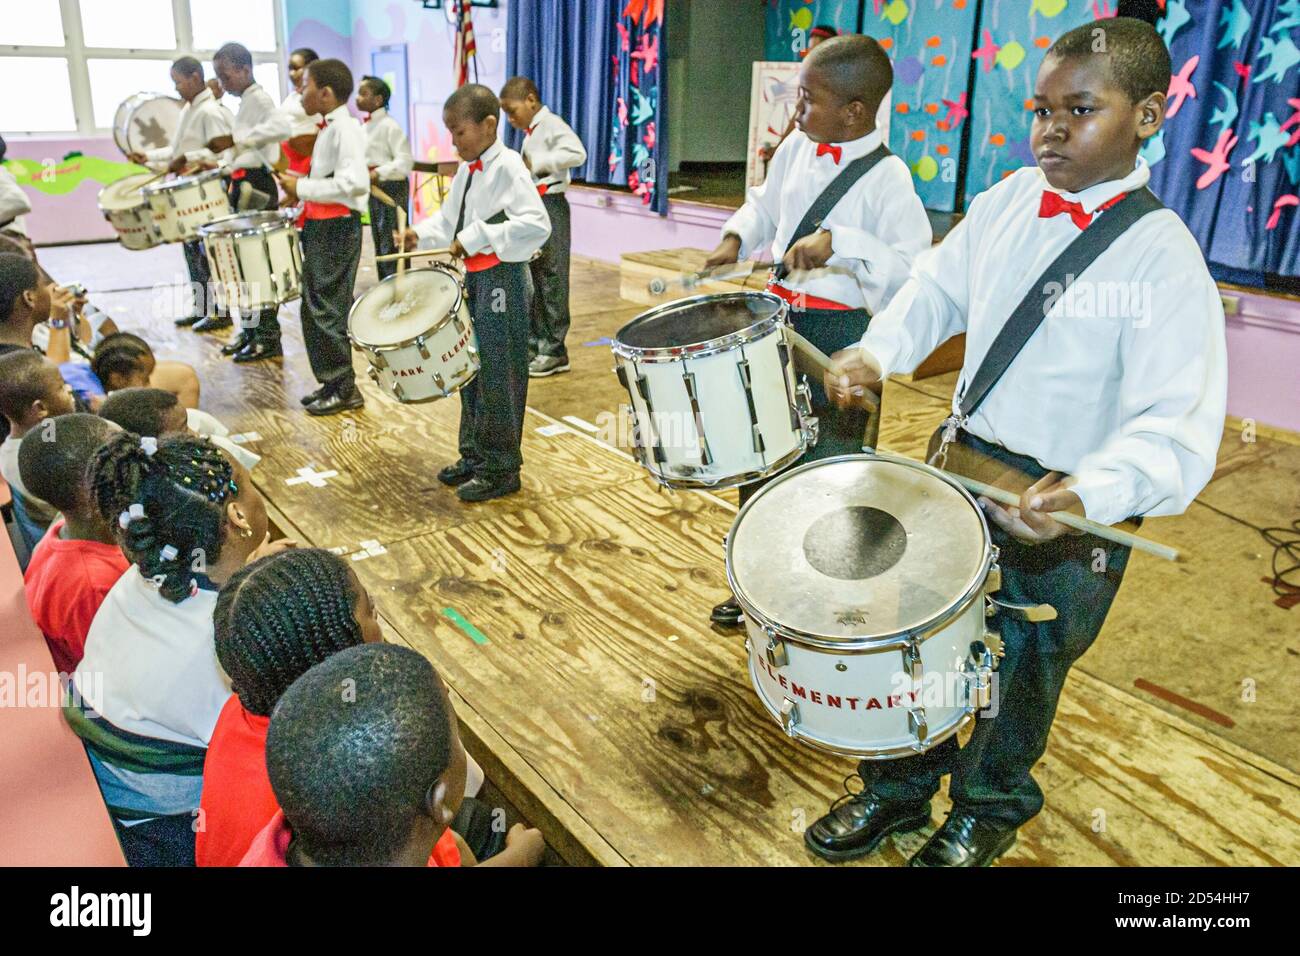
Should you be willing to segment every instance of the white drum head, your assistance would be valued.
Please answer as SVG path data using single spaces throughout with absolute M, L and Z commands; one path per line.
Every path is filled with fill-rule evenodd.
M 111 211 L 132 208 L 142 204 L 144 200 L 140 187 L 154 176 L 150 172 L 131 175 L 109 184 L 102 189 L 98 198 L 99 205 L 102 210 Z
M 436 328 L 455 309 L 459 293 L 459 283 L 455 272 L 440 268 L 407 271 L 404 275 L 391 275 L 361 297 L 352 308 L 349 320 L 351 335 L 360 344 L 375 347 L 395 346 L 409 341 Z
M 783 301 L 771 294 L 760 292 L 738 292 L 690 297 L 675 301 L 641 314 L 620 329 L 614 339 L 614 351 L 632 358 L 642 353 L 662 353 L 666 350 L 702 349 L 733 336 L 741 336 L 754 326 L 774 321 L 784 312 Z
M 115 115 L 114 128 L 114 140 L 124 153 L 143 152 L 152 149 L 168 147 L 172 144 L 179 121 L 182 103 L 178 98 L 159 93 L 139 93 L 129 98 L 120 105 Z
M 276 212 L 262 212 L 237 214 L 222 217 L 200 227 L 199 231 L 205 235 L 229 234 L 255 232 L 264 232 L 292 226 L 292 222 Z
M 953 608 L 985 578 L 990 554 L 987 528 L 975 502 L 965 491 L 921 465 L 867 455 L 854 455 L 814 462 L 789 471 L 764 486 L 742 509 L 728 537 L 727 568 L 737 597 L 769 621 L 830 642 L 885 638 L 926 625 Z

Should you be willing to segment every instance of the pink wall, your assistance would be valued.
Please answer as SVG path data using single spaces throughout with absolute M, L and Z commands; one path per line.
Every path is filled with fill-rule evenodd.
M 730 210 L 687 201 L 670 200 L 668 216 L 662 217 L 643 205 L 640 198 L 628 193 L 589 187 L 574 187 L 568 193 L 572 217 L 572 249 L 574 253 L 617 264 L 624 253 L 683 247 L 711 249 L 719 242 L 722 226 L 731 214 Z
M 100 190 L 108 183 L 140 169 L 126 162 L 110 136 L 96 138 L 48 140 L 9 140 L 5 165 L 24 189 L 33 207 L 26 219 L 27 232 L 35 243 L 44 244 L 115 238 L 116 234 L 98 209 L 97 200 Z M 53 172 L 53 181 L 46 181 L 43 173 L 48 168 Z M 66 158 L 72 152 L 80 152 L 83 156 Z M 23 160 L 38 164 L 36 169 Z
M 1239 313 L 1227 316 L 1227 350 L 1229 365 L 1229 414 L 1244 419 L 1253 419 L 1259 423 L 1300 432 L 1300 365 L 1300 300 L 1226 289 L 1222 294 L 1228 302 L 1237 301 Z

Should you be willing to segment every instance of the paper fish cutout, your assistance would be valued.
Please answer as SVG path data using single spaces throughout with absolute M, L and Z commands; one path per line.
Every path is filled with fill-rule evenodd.
M 1233 0 L 1232 8 L 1221 11 L 1219 23 L 1223 30 L 1217 49 L 1224 49 L 1230 45 L 1235 49 L 1240 48 L 1242 42 L 1249 31 L 1252 21 L 1252 16 L 1240 0 Z
M 1192 20 L 1186 9 L 1185 0 L 1169 0 L 1164 16 L 1157 21 L 1156 28 L 1167 46 L 1171 46 L 1174 38 L 1180 29 L 1187 25 Z
M 1215 81 L 1213 85 L 1222 95 L 1224 102 L 1223 108 L 1215 107 L 1209 124 L 1218 124 L 1221 132 L 1230 128 L 1239 114 L 1239 108 L 1235 92 L 1219 82 Z
M 1243 167 L 1264 157 L 1266 162 L 1273 162 L 1277 151 L 1286 147 L 1289 138 L 1286 132 L 1282 130 L 1274 113 L 1267 112 L 1262 123 L 1251 122 L 1248 138 L 1257 142 L 1257 149 L 1242 162 Z
M 1189 153 L 1200 162 L 1206 164 L 1207 168 L 1197 180 L 1196 186 L 1198 190 L 1205 189 L 1231 167 L 1227 156 L 1239 141 L 1231 129 L 1226 129 L 1220 133 L 1213 150 L 1208 151 L 1198 148 L 1192 148 Z
M 1199 63 L 1199 56 L 1194 56 L 1184 63 L 1178 73 L 1172 76 L 1168 92 L 1168 97 L 1171 103 L 1167 108 L 1166 117 L 1171 118 L 1177 114 L 1187 97 L 1196 98 L 1198 93 L 1191 81 L 1191 76 Z
M 1287 72 L 1300 61 L 1300 51 L 1289 36 L 1284 36 L 1279 42 L 1269 38 L 1261 38 L 1258 58 L 1269 57 L 1269 64 L 1266 70 L 1253 78 L 1252 83 L 1259 83 L 1271 77 L 1278 84 L 1282 83 Z

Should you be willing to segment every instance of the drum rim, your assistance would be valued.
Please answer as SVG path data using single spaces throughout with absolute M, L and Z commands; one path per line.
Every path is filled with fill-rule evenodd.
M 786 324 L 787 303 L 777 295 L 761 290 L 743 290 L 734 292 L 704 294 L 677 299 L 640 313 L 619 329 L 613 338 L 611 348 L 615 355 L 630 361 L 645 363 L 682 361 L 688 358 L 698 358 L 734 349 L 766 336 L 775 328 Z M 622 334 L 634 326 L 674 310 L 708 301 L 750 299 L 765 299 L 777 307 L 775 313 L 733 333 L 700 342 L 682 346 L 643 348 L 628 345 L 619 339 Z
M 114 142 L 123 153 L 129 153 L 129 143 L 123 143 L 118 136 L 124 125 L 129 128 L 131 117 L 141 103 L 156 99 L 166 99 L 174 101 L 180 106 L 184 105 L 182 100 L 177 96 L 161 92 L 140 91 L 128 97 L 121 102 L 115 112 L 112 131 Z M 125 124 L 118 124 L 118 116 L 127 105 Z
M 168 191 L 185 186 L 196 185 L 214 178 L 222 177 L 221 169 L 215 169 L 201 170 L 169 180 L 165 180 L 142 187 L 142 194 L 151 195 Z
M 788 466 L 806 453 L 808 449 L 807 440 L 800 429 L 800 445 L 794 451 L 771 463 L 766 469 L 759 471 L 753 470 L 720 478 L 714 481 L 696 480 L 685 478 L 665 478 L 651 467 L 657 463 L 642 462 L 656 482 L 665 487 L 676 490 L 694 489 L 717 490 L 735 487 L 761 479 Z
M 401 350 L 417 344 L 418 340 L 439 331 L 452 320 L 453 316 L 460 312 L 465 296 L 464 286 L 458 270 L 444 264 L 435 262 L 425 269 L 410 270 L 407 275 L 425 271 L 439 271 L 451 275 L 455 282 L 456 292 L 456 302 L 440 320 L 423 332 L 397 343 L 381 345 L 374 345 L 363 342 L 353 333 L 353 320 L 355 312 L 368 295 L 388 282 L 399 278 L 398 273 L 388 276 L 354 301 L 349 310 L 347 321 L 347 331 L 348 337 L 353 346 L 363 351 L 378 353 Z M 475 331 L 471 315 L 468 319 L 471 332 Z
M 974 710 L 968 703 L 960 711 L 957 718 L 950 726 L 935 734 L 927 733 L 927 747 L 920 749 L 911 744 L 894 747 L 880 747 L 869 750 L 837 747 L 820 738 L 809 735 L 796 726 L 789 736 L 816 750 L 826 753 L 868 760 L 890 760 L 925 753 L 962 730 L 974 717 Z M 751 650 L 747 655 L 747 666 L 752 684 L 759 702 L 772 718 L 779 724 L 781 720 L 780 712 L 773 708 L 762 690 L 754 665 L 754 656 Z
M 148 205 L 147 200 L 143 195 L 143 184 L 135 189 L 134 193 L 138 195 L 138 201 L 132 205 L 127 205 L 112 207 L 105 207 L 103 200 L 104 194 L 119 184 L 133 178 L 146 177 L 153 175 L 145 171 L 144 173 L 133 173 L 105 185 L 97 196 L 97 204 L 101 212 L 107 213 L 111 212 L 132 211 Z M 132 192 L 122 192 L 123 198 L 131 196 Z
M 974 497 L 960 482 L 933 466 L 904 457 L 876 452 L 835 456 L 806 463 L 783 473 L 770 481 L 740 508 L 727 534 L 725 558 L 726 576 L 733 595 L 748 618 L 765 633 L 778 635 L 800 645 L 831 653 L 854 653 L 909 645 L 914 642 L 923 642 L 943 629 L 968 609 L 973 601 L 985 594 L 989 575 L 998 557 L 985 516 Z M 955 603 L 910 628 L 879 635 L 841 637 L 810 632 L 775 621 L 754 608 L 735 579 L 733 553 L 737 528 L 749 509 L 771 488 L 805 471 L 842 461 L 876 459 L 925 471 L 949 485 L 964 498 L 978 517 L 984 532 L 984 543 L 979 570 Z
M 297 231 L 292 219 L 278 212 L 262 210 L 251 212 L 237 212 L 218 218 L 198 227 L 199 234 L 205 237 L 212 235 L 228 236 L 232 238 L 276 232 L 286 228 L 292 228 Z M 239 218 L 249 218 L 254 216 L 276 217 L 259 225 L 236 230 L 215 228 L 229 220 Z

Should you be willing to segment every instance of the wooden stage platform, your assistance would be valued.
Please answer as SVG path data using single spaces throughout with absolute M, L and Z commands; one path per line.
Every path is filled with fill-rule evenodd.
M 589 421 L 617 395 L 606 338 L 641 307 L 617 299 L 617 269 L 575 262 L 574 373 L 532 383 L 524 443 L 523 492 L 485 505 L 463 505 L 433 475 L 454 457 L 458 401 L 401 407 L 359 375 L 368 405 L 352 418 L 311 419 L 296 400 L 312 388 L 294 306 L 284 310 L 286 360 L 242 368 L 218 357 L 219 340 L 173 329 L 168 318 L 148 320 L 148 291 L 97 297 L 128 307 L 117 322 L 148 335 L 160 355 L 191 360 L 204 380 L 204 404 L 264 458 L 253 474 L 277 524 L 301 542 L 345 552 L 373 595 L 392 636 L 429 656 L 451 687 L 466 744 L 493 782 L 568 863 L 615 865 L 799 865 L 821 863 L 805 850 L 800 833 L 837 796 L 853 762 L 795 746 L 766 715 L 748 681 L 741 633 L 716 632 L 707 625 L 708 608 L 726 593 L 721 540 L 735 515 L 734 496 L 661 492 L 625 453 L 562 416 Z M 1036 772 L 1047 793 L 1046 811 L 1025 827 L 1004 865 L 1300 865 L 1300 774 L 1077 668 L 1066 689 L 1048 753 Z M 934 423 L 934 401 L 888 401 L 881 445 L 914 453 Z M 901 865 L 930 830 L 890 840 L 864 864 Z M 84 250 L 75 259 L 41 255 L 59 279 L 88 276 Z M 942 796 L 935 807 L 936 824 L 948 806 Z

